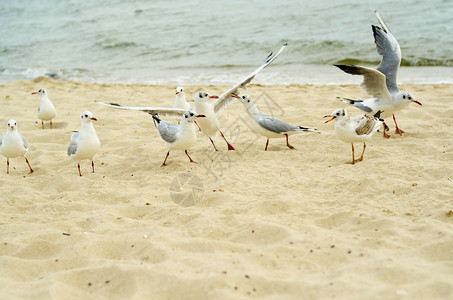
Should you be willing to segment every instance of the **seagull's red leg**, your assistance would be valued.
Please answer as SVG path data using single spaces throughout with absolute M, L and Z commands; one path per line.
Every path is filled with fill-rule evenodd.
M 228 150 L 235 150 L 233 146 L 230 144 L 229 143 L 226 139 L 221 131 L 219 130 L 220 133 L 223 139 L 224 139 L 228 146 Z
M 388 127 L 385 123 L 384 121 L 383 124 L 383 137 L 387 139 L 391 137 L 386 133 L 386 130 L 388 130 Z
M 164 161 L 162 165 L 160 166 L 162 167 L 166 166 L 166 161 L 169 155 L 170 151 L 168 151 Z
M 78 167 L 79 175 L 82 176 L 80 168 L 80 164 L 78 161 Z
M 269 138 L 268 138 L 266 143 L 265 150 L 266 151 L 267 151 L 269 142 Z
M 366 143 L 364 143 L 362 154 L 360 158 L 355 161 L 362 161 L 363 159 L 364 154 L 366 147 Z
M 210 136 L 209 138 L 211 142 L 214 147 L 215 151 L 219 151 L 216 147 L 212 139 L 211 138 Z
M 406 133 L 398 127 L 395 116 L 393 113 L 393 119 L 395 123 L 396 127 L 395 132 L 395 134 L 399 134 L 401 137 L 403 133 Z
M 7 158 L 7 174 L 9 174 L 9 158 Z
M 286 138 L 286 146 L 287 144 L 288 148 L 292 149 L 296 149 L 291 145 L 289 143 L 289 138 L 288 134 L 285 134 Z
M 95 173 L 94 165 L 94 161 L 92 161 L 92 173 Z
M 30 169 L 30 173 L 33 173 L 34 171 L 31 166 L 27 158 L 24 156 L 25 159 Z
M 193 160 L 192 159 L 189 155 L 187 150 L 185 150 L 186 155 L 187 155 L 190 160 L 190 162 L 198 164 L 199 163 Z
M 50 127 L 52 130 L 52 120 L 50 120 Z
M 42 120 L 42 129 L 44 129 L 44 122 Z
M 354 152 L 354 148 L 353 143 L 351 143 L 352 149 L 352 160 L 351 164 L 355 164 L 356 160 L 355 162 Z
M 201 128 L 196 121 L 194 121 L 194 122 L 197 126 L 200 132 L 201 131 L 203 130 Z

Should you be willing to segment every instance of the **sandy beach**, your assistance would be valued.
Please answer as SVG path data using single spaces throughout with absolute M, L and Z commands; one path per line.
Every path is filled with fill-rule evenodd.
M 190 163 L 183 151 L 172 151 L 165 167 L 161 167 L 167 150 L 148 114 L 114 109 L 98 105 L 97 100 L 135 106 L 172 106 L 176 86 L 97 84 L 53 80 L 41 77 L 33 81 L 11 82 L 0 86 L 0 133 L 5 134 L 8 119 L 15 119 L 30 148 L 27 156 L 35 172 L 31 175 L 23 158 L 11 159 L 10 174 L 6 175 L 6 158 L 0 158 L 1 199 L 0 204 L 0 299 L 372 299 L 452 299 L 453 289 L 453 85 L 443 84 L 417 85 L 405 84 L 400 89 L 412 92 L 424 106 L 411 105 L 396 114 L 399 126 L 407 132 L 401 137 L 393 135 L 394 123 L 388 118 L 391 138 L 385 141 L 378 132 L 367 146 L 364 161 L 354 165 L 347 164 L 351 158 L 351 146 L 335 139 L 332 123 L 324 124 L 323 116 L 345 106 L 351 115 L 359 114 L 358 110 L 338 101 L 335 96 L 364 97 L 357 85 L 249 85 L 247 91 L 261 109 L 291 123 L 319 129 L 320 133 L 303 133 L 289 137 L 295 150 L 287 149 L 284 139 L 271 139 L 268 152 L 263 151 L 267 139 L 250 131 L 248 116 L 241 102 L 235 101 L 220 114 L 221 127 L 236 151 L 228 151 L 219 135 L 215 140 L 220 152 L 214 152 L 208 138 L 199 132 L 197 145 L 188 152 L 199 164 Z M 89 109 L 98 120 L 94 125 L 102 144 L 95 158 L 96 173 L 91 173 L 90 161 L 81 162 L 82 177 L 78 177 L 77 164 L 65 155 L 72 131 L 80 129 L 80 113 Z M 30 94 L 39 88 L 46 89 L 58 112 L 53 129 L 42 129 L 36 114 L 40 97 Z M 228 86 L 185 86 L 189 99 L 201 88 L 219 96 Z M 359 155 L 363 146 L 355 144 Z

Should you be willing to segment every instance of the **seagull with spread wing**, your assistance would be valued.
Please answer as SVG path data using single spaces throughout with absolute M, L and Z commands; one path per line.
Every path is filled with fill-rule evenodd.
M 196 92 L 194 99 L 196 112 L 205 116 L 204 118 L 199 118 L 197 123 L 205 134 L 209 137 L 216 151 L 218 151 L 211 137 L 212 137 L 219 131 L 222 136 L 228 144 L 228 150 L 234 150 L 233 146 L 230 145 L 220 130 L 220 126 L 217 115 L 227 107 L 234 99 L 233 95 L 236 94 L 239 88 L 245 88 L 247 84 L 249 84 L 258 73 L 274 61 L 286 47 L 286 43 L 274 54 L 273 52 L 269 54 L 264 63 L 242 80 L 235 84 L 221 95 L 219 96 L 215 96 L 203 91 Z M 181 117 L 187 110 L 180 108 L 137 107 L 125 106 L 115 103 L 108 103 L 98 102 L 99 104 L 110 107 L 120 109 L 142 111 L 151 115 L 155 115 L 181 118 Z M 211 99 L 216 99 L 213 103 L 206 101 Z
M 382 19 L 376 11 L 375 14 L 382 28 L 372 25 L 373 33 L 378 54 L 383 57 L 377 69 L 351 65 L 334 65 L 349 74 L 364 76 L 364 80 L 361 85 L 363 91 L 373 97 L 365 100 L 358 99 L 356 100 L 345 98 L 338 98 L 343 102 L 350 104 L 358 108 L 367 113 L 375 114 L 380 109 L 383 118 L 392 115 L 396 126 L 395 133 L 401 135 L 405 132 L 398 127 L 394 113 L 404 108 L 410 103 L 422 105 L 410 92 L 401 92 L 398 87 L 397 80 L 397 74 L 401 61 L 401 50 L 399 45 Z M 387 127 L 384 122 L 384 138 L 390 138 L 386 131 Z

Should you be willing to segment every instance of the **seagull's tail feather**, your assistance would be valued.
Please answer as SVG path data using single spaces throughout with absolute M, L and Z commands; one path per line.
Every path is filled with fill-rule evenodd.
M 363 102 L 363 100 L 356 100 L 348 98 L 340 97 L 338 97 L 336 98 L 342 102 L 353 105 L 357 102 Z
M 158 126 L 159 123 L 160 125 L 161 120 L 157 114 L 152 114 L 153 121 L 156 127 Z
M 298 125 L 298 130 L 296 131 L 302 131 L 306 132 L 304 131 L 309 132 L 314 132 L 318 130 L 319 129 L 314 128 L 310 128 L 299 126 Z

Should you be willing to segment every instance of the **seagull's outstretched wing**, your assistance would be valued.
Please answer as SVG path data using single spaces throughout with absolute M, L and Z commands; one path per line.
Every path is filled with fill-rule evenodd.
M 380 99 L 383 101 L 390 101 L 392 97 L 387 88 L 386 83 L 386 76 L 379 71 L 374 69 L 365 67 L 350 65 L 334 65 L 349 74 L 356 75 L 360 75 L 364 76 L 364 80 L 361 85 L 362 90 L 369 95 Z
M 226 91 L 214 102 L 213 101 L 214 109 L 215 113 L 219 113 L 229 105 L 233 100 L 232 94 L 237 92 L 238 88 L 245 88 L 247 84 L 249 84 L 258 73 L 274 61 L 281 53 L 286 47 L 288 43 L 285 43 L 278 51 L 276 54 L 270 53 L 262 65 L 261 65 L 244 79 L 237 83 Z
M 97 102 L 100 104 L 109 107 L 126 110 L 142 111 L 152 115 L 156 115 L 157 114 L 161 116 L 165 116 L 179 118 L 185 113 L 185 109 L 173 108 L 168 108 L 162 107 L 164 108 L 154 107 L 141 107 L 125 106 L 115 103 L 111 103 Z
M 401 50 L 399 45 L 397 41 L 391 33 L 386 25 L 376 10 L 375 14 L 382 28 L 372 25 L 373 34 L 378 54 L 382 56 L 382 59 L 377 69 L 386 76 L 386 81 L 387 87 L 390 93 L 396 93 L 400 92 L 397 83 L 397 74 L 399 67 L 401 63 Z

